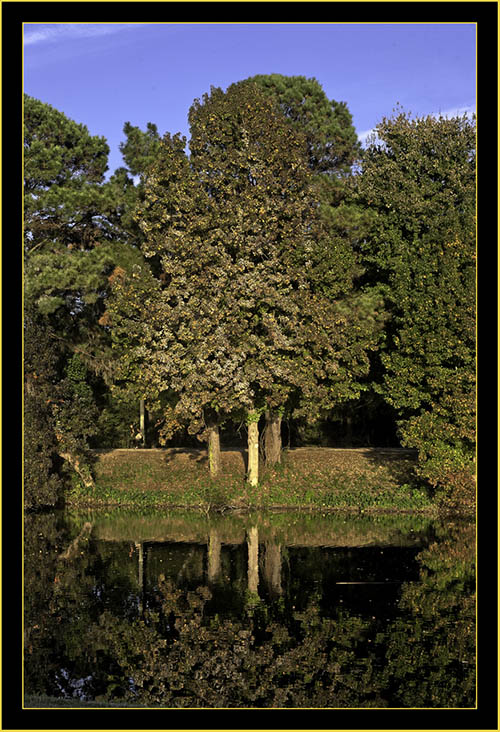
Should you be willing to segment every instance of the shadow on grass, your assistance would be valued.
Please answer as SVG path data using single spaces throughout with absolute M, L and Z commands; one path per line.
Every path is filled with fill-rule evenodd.
M 167 465 L 181 467 L 183 462 L 189 465 L 195 464 L 206 467 L 208 471 L 208 453 L 206 448 L 166 448 L 163 460 Z M 233 471 L 246 475 L 248 468 L 248 450 L 238 447 L 227 447 L 220 450 L 221 454 L 222 472 Z
M 201 465 L 208 465 L 208 457 L 206 449 L 186 448 L 168 448 L 165 450 L 164 461 L 167 464 L 171 464 L 175 462 L 179 462 L 179 457 L 191 463 L 197 463 Z
M 368 448 L 361 453 L 363 457 L 374 468 L 383 468 L 386 473 L 395 484 L 402 485 L 406 484 L 412 486 L 417 486 L 419 483 L 414 471 L 417 461 L 417 451 L 400 448 Z

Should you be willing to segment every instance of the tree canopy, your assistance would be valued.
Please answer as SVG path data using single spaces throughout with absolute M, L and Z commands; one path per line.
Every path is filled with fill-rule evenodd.
M 185 140 L 166 135 L 146 178 L 144 203 L 136 214 L 146 238 L 143 247 L 146 256 L 160 255 L 162 267 L 161 285 L 141 287 L 148 316 L 138 333 L 136 354 L 143 360 L 146 389 L 175 395 L 166 424 L 176 425 L 187 421 L 193 431 L 199 431 L 209 417 L 216 421 L 235 413 L 251 415 L 263 410 L 291 409 L 315 418 L 334 404 L 358 393 L 355 376 L 367 372 L 366 348 L 376 345 L 373 297 L 350 297 L 356 269 L 351 258 L 332 244 L 320 213 L 317 189 L 309 167 L 305 135 L 292 129 L 273 98 L 260 92 L 253 82 L 234 84 L 225 92 L 216 88 L 192 105 L 189 116 L 191 127 L 190 158 L 184 152 Z M 118 310 L 132 302 L 137 287 L 119 282 L 123 291 Z
M 25 497 L 31 501 L 30 491 L 38 492 L 39 500 L 55 500 L 55 476 L 62 456 L 75 467 L 83 464 L 89 436 L 96 433 L 97 408 L 91 390 L 86 392 L 84 404 L 74 390 L 75 383 L 67 375 L 76 353 L 88 371 L 88 376 L 99 374 L 110 382 L 112 369 L 109 334 L 100 322 L 105 310 L 109 275 L 118 263 L 125 267 L 142 260 L 120 218 L 125 196 L 116 181 L 104 182 L 109 148 L 104 138 L 90 135 L 86 127 L 73 121 L 49 105 L 24 95 L 24 329 L 26 438 L 33 448 L 28 459 L 31 485 Z M 77 472 L 87 475 L 89 470 L 78 468 Z M 37 353 L 37 342 L 43 356 Z M 35 480 L 36 470 L 42 471 Z
M 309 168 L 315 173 L 325 173 L 337 177 L 350 174 L 351 167 L 360 154 L 360 145 L 352 121 L 352 117 L 346 103 L 328 99 L 320 83 L 314 78 L 309 79 L 303 76 L 286 76 L 281 74 L 255 75 L 250 78 L 259 88 L 278 102 L 281 110 L 293 128 L 305 135 Z
M 387 348 L 382 355 L 384 398 L 398 410 L 403 444 L 420 449 L 421 472 L 434 484 L 453 484 L 471 472 L 474 454 L 475 410 L 475 122 L 464 117 L 411 119 L 407 114 L 401 113 L 391 119 L 385 119 L 376 127 L 376 137 L 366 151 L 362 174 L 356 178 L 358 202 L 371 210 L 374 216 L 371 231 L 363 246 L 364 257 L 372 277 L 385 284 L 386 303 L 393 317 L 387 331 Z
M 397 414 L 401 444 L 419 449 L 419 474 L 434 486 L 462 487 L 470 497 L 474 461 L 475 395 L 475 122 L 465 118 L 414 119 L 402 112 L 381 121 L 368 148 L 362 152 L 346 103 L 329 100 L 316 78 L 259 75 L 203 95 L 189 109 L 190 140 L 168 133 L 161 137 L 154 122 L 142 130 L 126 121 L 121 149 L 125 164 L 106 180 L 108 143 L 51 106 L 24 95 L 25 228 L 24 257 L 26 445 L 31 446 L 26 475 L 41 475 L 40 497 L 57 495 L 61 456 L 86 480 L 85 449 L 104 432 L 126 435 L 133 403 L 145 399 L 164 443 L 185 428 L 217 449 L 220 425 L 245 421 L 254 441 L 260 415 L 274 425 L 279 454 L 281 417 L 307 423 L 350 412 L 368 393 L 372 412 L 383 405 Z

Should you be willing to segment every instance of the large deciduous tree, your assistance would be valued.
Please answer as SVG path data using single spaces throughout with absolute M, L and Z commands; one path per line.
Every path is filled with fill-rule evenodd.
M 362 173 L 356 180 L 358 201 L 373 211 L 373 228 L 364 245 L 364 257 L 368 273 L 385 285 L 387 306 L 392 314 L 386 349 L 382 355 L 384 369 L 383 392 L 387 401 L 397 409 L 401 420 L 399 426 L 403 444 L 419 449 L 420 473 L 436 486 L 468 489 L 470 498 L 473 485 L 475 414 L 475 121 L 465 117 L 412 119 L 403 112 L 390 119 L 385 119 L 376 127 L 376 137 L 367 148 Z
M 249 428 L 249 481 L 257 482 L 258 417 L 263 411 L 278 413 L 290 404 L 298 411 L 315 416 L 356 391 L 353 376 L 367 369 L 366 348 L 374 344 L 374 309 L 371 297 L 349 301 L 353 272 L 352 261 L 331 245 L 320 212 L 318 194 L 309 166 L 305 135 L 292 129 L 274 99 L 249 82 L 239 82 L 225 92 L 214 88 L 190 109 L 190 157 L 185 156 L 183 139 L 166 135 L 145 183 L 145 199 L 136 214 L 146 238 L 143 248 L 146 256 L 160 256 L 163 271 L 155 286 L 145 284 L 149 276 L 142 268 L 131 279 L 119 275 L 111 318 L 130 334 L 131 303 L 138 303 L 134 317 L 136 340 L 130 363 L 143 363 L 142 377 L 150 393 L 167 399 L 165 435 L 178 424 L 188 422 L 192 431 L 216 435 L 220 420 L 243 413 Z

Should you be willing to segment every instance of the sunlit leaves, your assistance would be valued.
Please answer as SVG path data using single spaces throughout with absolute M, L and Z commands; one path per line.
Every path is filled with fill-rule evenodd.
M 186 422 L 193 433 L 202 429 L 208 411 L 219 420 L 250 410 L 256 405 L 291 410 L 317 418 L 321 411 L 360 392 L 355 378 L 368 372 L 367 348 L 375 348 L 382 321 L 378 295 L 352 296 L 354 279 L 361 271 L 343 234 L 341 219 L 356 225 L 356 214 L 347 210 L 336 220 L 337 228 L 329 227 L 322 213 L 317 184 L 311 172 L 306 136 L 299 126 L 293 129 L 274 98 L 261 92 L 252 82 L 234 84 L 225 92 L 216 88 L 192 105 L 189 116 L 191 128 L 190 157 L 186 156 L 184 138 L 166 135 L 160 143 L 154 164 L 148 169 L 144 184 L 144 199 L 136 210 L 136 219 L 145 237 L 143 248 L 146 256 L 160 258 L 162 273 L 157 284 L 150 281 L 145 271 L 136 272 L 137 278 L 114 279 L 114 339 L 123 345 L 123 363 L 151 399 L 166 399 L 164 437 L 169 437 L 176 426 Z

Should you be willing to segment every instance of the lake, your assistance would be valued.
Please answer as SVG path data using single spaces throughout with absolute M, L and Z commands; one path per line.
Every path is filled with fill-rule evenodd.
M 210 514 L 182 511 L 144 513 L 122 510 L 98 511 L 59 511 L 25 516 L 24 655 L 25 695 L 73 698 L 75 708 L 86 700 L 168 708 L 470 708 L 475 706 L 475 526 L 473 522 L 406 515 L 323 514 L 288 512 Z

